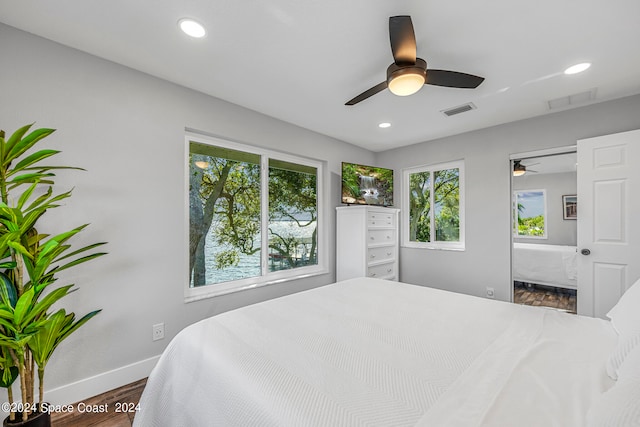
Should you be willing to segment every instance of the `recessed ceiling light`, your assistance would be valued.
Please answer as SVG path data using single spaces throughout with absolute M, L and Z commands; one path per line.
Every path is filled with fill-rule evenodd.
M 387 122 L 382 122 L 384 123 L 379 123 L 378 127 L 381 128 L 389 128 L 391 125 L 391 123 Z
M 588 69 L 591 65 L 590 63 L 582 63 L 571 66 L 564 71 L 564 73 L 569 75 L 572 74 L 576 74 L 584 71 Z
M 178 21 L 178 23 L 180 28 L 183 32 L 191 37 L 197 38 L 201 38 L 206 35 L 206 31 L 204 27 L 199 23 L 190 18 L 184 18 Z

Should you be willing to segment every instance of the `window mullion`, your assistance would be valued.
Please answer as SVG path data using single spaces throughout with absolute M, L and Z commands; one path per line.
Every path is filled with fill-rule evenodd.
M 261 190 L 260 194 L 261 204 L 260 202 L 261 210 L 261 268 L 262 276 L 266 276 L 268 274 L 269 250 L 269 235 L 268 230 L 269 222 L 269 160 L 268 156 L 263 155 L 261 158 Z
M 435 237 L 436 233 L 435 222 L 435 208 L 436 210 L 435 201 L 435 181 L 434 183 L 435 176 L 434 171 L 430 171 L 430 207 L 431 205 L 430 212 L 430 231 L 429 236 L 430 242 L 437 242 Z

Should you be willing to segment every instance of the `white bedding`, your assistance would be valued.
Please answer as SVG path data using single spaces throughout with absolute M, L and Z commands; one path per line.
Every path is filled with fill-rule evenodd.
M 206 319 L 185 329 L 171 342 L 148 379 L 134 426 L 435 426 L 507 426 L 582 427 L 591 401 L 613 384 L 605 372 L 605 361 L 615 344 L 616 336 L 608 321 L 570 315 L 550 310 L 495 301 L 379 279 L 357 278 L 242 308 Z
M 536 284 L 573 289 L 577 289 L 577 257 L 576 246 L 520 243 L 514 243 L 513 256 L 513 279 L 517 281 Z

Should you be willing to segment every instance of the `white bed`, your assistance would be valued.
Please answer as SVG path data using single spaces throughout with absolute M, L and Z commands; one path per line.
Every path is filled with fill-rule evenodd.
M 577 289 L 577 257 L 576 246 L 522 243 L 514 243 L 513 252 L 513 280 L 526 283 L 573 289 Z
M 523 306 L 380 279 L 357 278 L 253 305 L 205 319 L 186 328 L 171 341 L 149 378 L 133 425 L 140 427 L 161 426 L 324 426 L 501 426 L 585 427 L 588 408 L 615 383 L 606 375 L 605 362 L 616 346 L 618 337 L 609 321 L 566 314 L 554 310 Z

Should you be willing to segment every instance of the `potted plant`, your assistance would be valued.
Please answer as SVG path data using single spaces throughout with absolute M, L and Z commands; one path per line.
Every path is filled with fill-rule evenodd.
M 48 166 L 42 162 L 60 152 L 52 149 L 36 149 L 37 144 L 52 133 L 54 129 L 31 129 L 31 125 L 25 125 L 6 139 L 4 131 L 0 130 L 0 386 L 7 389 L 9 414 L 3 425 L 50 425 L 50 415 L 43 403 L 45 368 L 53 353 L 61 342 L 101 310 L 93 311 L 78 319 L 63 308 L 52 309 L 55 303 L 58 308 L 62 299 L 75 289 L 73 284 L 56 284 L 60 272 L 101 256 L 104 252 L 94 252 L 95 248 L 106 243 L 102 242 L 72 250 L 69 240 L 84 229 L 88 224 L 57 234 L 42 234 L 36 227 L 38 220 L 49 210 L 60 206 L 60 202 L 71 196 L 71 190 L 55 195 L 53 190 L 55 171 L 80 168 L 61 166 Z M 13 386 L 19 380 L 20 396 L 14 396 Z M 37 401 L 35 394 L 36 379 L 39 386 Z

